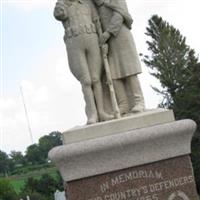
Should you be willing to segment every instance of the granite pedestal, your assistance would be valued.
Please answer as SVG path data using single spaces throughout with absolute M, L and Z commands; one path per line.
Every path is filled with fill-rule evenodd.
M 54 162 L 61 174 L 66 184 L 66 189 L 69 200 L 166 200 L 198 200 L 190 157 L 191 149 L 190 147 L 192 136 L 196 128 L 196 124 L 190 120 L 174 121 L 173 111 L 155 110 L 125 118 L 108 122 L 85 127 L 76 128 L 64 133 L 64 145 L 51 150 L 49 154 L 50 159 Z

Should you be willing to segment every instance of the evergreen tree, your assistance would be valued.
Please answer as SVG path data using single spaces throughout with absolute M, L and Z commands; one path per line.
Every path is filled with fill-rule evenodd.
M 198 187 L 200 187 L 200 170 L 200 159 L 199 155 L 200 149 L 200 138 L 199 134 L 200 130 L 200 64 L 194 50 L 189 47 L 186 43 L 186 38 L 181 35 L 180 31 L 158 16 L 154 14 L 148 22 L 148 25 L 146 35 L 151 38 L 147 43 L 149 52 L 150 50 L 150 55 L 145 55 L 143 59 L 145 63 L 150 69 L 152 75 L 159 79 L 162 87 L 162 89 L 154 88 L 155 91 L 163 95 L 163 100 L 159 106 L 165 108 L 173 109 L 176 117 L 176 119 L 192 119 L 196 122 L 198 126 L 198 130 L 193 140 L 192 149 L 192 158 L 196 175 Z
M 147 27 L 147 31 L 146 35 L 150 36 L 152 40 L 148 41 L 147 40 L 148 48 L 151 52 L 151 56 L 145 56 L 144 59 L 145 64 L 152 70 L 151 74 L 160 80 L 162 90 L 155 88 L 154 89 L 158 92 L 164 96 L 163 101 L 160 105 L 161 107 L 170 108 L 174 110 L 177 119 L 189 117 L 195 120 L 199 125 L 200 117 L 200 81 L 199 77 L 200 73 L 200 64 L 198 64 L 198 59 L 196 55 L 194 50 L 189 47 L 186 43 L 186 38 L 181 35 L 179 30 L 178 30 L 158 16 L 154 15 L 149 21 L 149 26 Z

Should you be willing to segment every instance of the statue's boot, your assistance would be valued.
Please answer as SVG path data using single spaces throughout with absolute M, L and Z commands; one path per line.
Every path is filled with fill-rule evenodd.
M 131 110 L 131 112 L 135 113 L 142 112 L 145 110 L 145 106 L 144 99 L 140 84 L 139 80 L 137 76 L 138 75 L 133 75 L 135 76 L 131 76 L 127 78 L 127 82 L 131 90 L 131 94 L 133 95 L 133 103 L 134 107 Z
M 92 117 L 89 117 L 87 121 L 87 125 L 89 125 L 97 123 L 98 121 L 95 116 L 90 116 Z
M 139 102 L 137 103 L 136 104 L 131 110 L 133 114 L 134 113 L 144 112 L 145 108 L 143 103 Z
M 125 89 L 123 80 L 119 79 L 115 79 L 117 80 L 113 80 L 114 87 L 115 91 L 118 104 L 121 116 L 122 115 L 124 115 L 128 113 L 129 111 L 129 109 L 127 97 Z
M 100 111 L 102 112 L 99 112 L 99 115 L 100 121 L 108 121 L 114 119 L 114 115 L 109 114 L 103 111 L 104 112 Z
M 82 85 L 82 90 L 83 92 L 86 105 L 85 109 L 87 117 L 87 122 L 88 126 L 89 124 L 93 124 L 98 122 L 98 117 L 95 101 L 93 92 L 91 87 L 89 86 L 91 85 Z
M 94 93 L 95 98 L 98 112 L 100 121 L 106 121 L 114 119 L 114 115 L 106 113 L 104 110 L 103 92 L 102 86 L 100 81 L 97 81 L 93 83 L 93 87 Z

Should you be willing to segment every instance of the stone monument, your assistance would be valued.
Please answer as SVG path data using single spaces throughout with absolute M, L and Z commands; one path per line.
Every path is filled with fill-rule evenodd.
M 66 45 L 70 68 L 73 74 L 81 83 L 86 105 L 87 125 L 74 128 L 63 133 L 63 145 L 52 149 L 49 153 L 49 158 L 53 161 L 60 172 L 64 181 L 66 193 L 69 200 L 194 200 L 198 200 L 190 157 L 191 149 L 191 140 L 197 124 L 190 120 L 175 121 L 173 111 L 161 109 L 145 110 L 143 95 L 137 75 L 142 72 L 134 41 L 130 31 L 133 20 L 128 12 L 126 0 L 58 0 L 53 15 L 62 22 L 65 32 L 64 40 Z

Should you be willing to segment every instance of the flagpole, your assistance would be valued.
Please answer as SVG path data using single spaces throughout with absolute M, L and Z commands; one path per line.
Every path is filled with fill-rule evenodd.
M 24 93 L 23 95 L 23 90 L 22 86 L 20 86 L 20 90 L 22 98 L 22 100 L 24 108 L 26 118 L 28 126 L 29 134 L 31 141 L 32 145 L 34 142 L 33 141 L 33 137 L 31 127 L 28 113 L 27 108 L 25 102 Z

